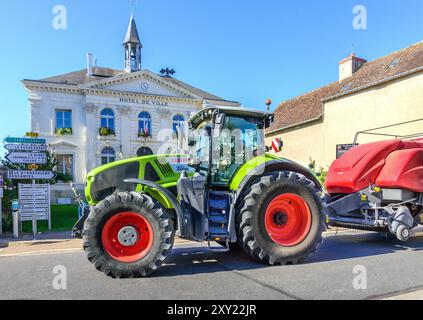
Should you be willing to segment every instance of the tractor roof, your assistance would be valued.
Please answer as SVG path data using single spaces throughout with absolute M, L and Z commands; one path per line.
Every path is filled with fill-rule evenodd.
M 256 118 L 267 120 L 273 119 L 274 114 L 265 111 L 259 110 L 240 107 L 208 107 L 201 110 L 194 115 L 189 121 L 194 127 L 198 126 L 203 121 L 211 118 L 215 111 L 217 111 L 220 113 L 224 113 L 230 115 L 247 117 Z

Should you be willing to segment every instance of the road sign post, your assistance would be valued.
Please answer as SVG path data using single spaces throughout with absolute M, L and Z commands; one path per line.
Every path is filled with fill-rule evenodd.
M 2 223 L 3 217 L 2 208 L 2 204 L 4 193 L 3 195 L 4 190 L 3 187 L 4 183 L 3 178 L 0 174 L 0 237 L 4 236 L 3 235 L 3 227 Z
M 12 211 L 13 229 L 13 237 L 15 238 L 19 238 L 19 200 L 16 199 L 12 201 Z
M 35 237 L 37 233 L 37 220 L 48 220 L 49 231 L 51 228 L 50 195 L 50 184 L 35 184 L 36 180 L 43 180 L 48 181 L 55 178 L 55 174 L 50 171 L 38 171 L 39 165 L 47 164 L 47 149 L 46 140 L 38 138 L 38 134 L 34 133 L 27 133 L 27 137 L 21 138 L 8 137 L 3 141 L 6 143 L 5 148 L 9 153 L 5 158 L 12 163 L 17 164 L 23 164 L 28 165 L 28 170 L 8 170 L 8 178 L 12 180 L 32 180 L 32 184 L 19 184 L 19 218 L 20 222 L 25 221 L 32 221 L 33 231 Z
M 34 239 L 36 238 L 37 232 L 37 215 L 34 213 L 33 212 L 32 219 L 32 227 Z
M 3 220 L 2 206 L 2 202 L 3 198 L 1 196 L 0 199 L 0 237 L 4 236 L 3 235 L 3 227 L 2 223 L 3 224 L 2 220 Z

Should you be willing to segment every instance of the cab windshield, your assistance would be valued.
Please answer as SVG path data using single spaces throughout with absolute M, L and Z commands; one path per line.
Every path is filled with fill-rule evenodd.
M 223 127 L 218 134 L 213 139 L 213 152 L 211 173 L 212 175 L 212 183 L 219 185 L 227 185 L 240 167 L 245 163 L 252 159 L 265 153 L 263 123 L 262 119 L 244 117 L 230 116 L 226 116 Z
M 227 186 L 230 182 L 237 171 L 242 165 L 252 159 L 265 153 L 263 123 L 262 119 L 226 115 L 223 124 L 212 130 L 212 124 L 209 122 L 205 122 L 200 125 L 196 131 L 192 133 L 195 140 L 191 153 L 193 157 L 193 162 L 201 173 L 206 174 L 211 173 L 211 184 L 217 186 Z M 210 152 L 212 152 L 212 157 L 210 162 Z

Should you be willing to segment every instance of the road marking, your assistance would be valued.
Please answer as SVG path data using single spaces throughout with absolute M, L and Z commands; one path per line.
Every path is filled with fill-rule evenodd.
M 80 248 L 72 248 L 70 249 L 59 249 L 47 250 L 30 252 L 20 253 L 10 254 L 6 254 L 0 255 L 0 259 L 1 258 L 24 256 L 44 255 L 45 255 L 61 253 L 71 253 L 80 252 L 84 250 Z

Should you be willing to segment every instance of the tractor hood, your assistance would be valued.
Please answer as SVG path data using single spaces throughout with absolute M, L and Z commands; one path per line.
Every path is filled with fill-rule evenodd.
M 179 178 L 182 171 L 193 171 L 188 165 L 188 156 L 184 155 L 154 155 L 129 159 L 118 161 L 98 167 L 88 173 L 85 191 L 85 196 L 90 205 L 94 205 L 99 201 L 116 192 L 127 191 L 136 191 L 137 186 L 125 183 L 124 180 L 129 179 L 143 179 L 157 183 L 166 187 L 170 187 L 174 186 Z

